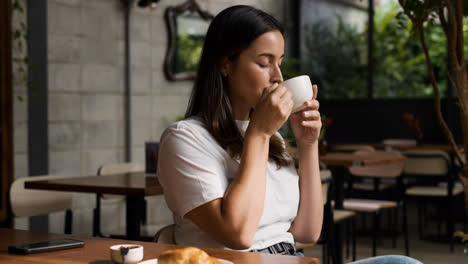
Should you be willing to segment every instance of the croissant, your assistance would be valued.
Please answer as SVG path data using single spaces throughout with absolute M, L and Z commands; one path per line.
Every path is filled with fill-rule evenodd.
M 162 253 L 158 258 L 158 264 L 223 264 L 215 258 L 211 257 L 204 251 L 198 248 L 194 247 L 185 247 L 187 248 L 172 250 L 168 250 Z

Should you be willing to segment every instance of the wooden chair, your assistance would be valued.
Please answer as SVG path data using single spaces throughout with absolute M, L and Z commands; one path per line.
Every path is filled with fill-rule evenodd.
M 153 239 L 153 242 L 161 243 L 166 244 L 176 244 L 174 234 L 175 228 L 175 224 L 170 224 L 160 229 L 155 235 Z
M 64 234 L 72 234 L 72 222 L 73 218 L 72 211 L 72 192 L 65 192 L 41 190 L 35 190 L 25 189 L 24 185 L 26 181 L 39 180 L 48 180 L 64 178 L 62 177 L 47 175 L 42 176 L 36 176 L 19 178 L 14 181 L 11 186 L 9 195 L 11 208 L 12 212 L 15 217 L 25 217 L 49 214 L 55 212 L 65 211 L 65 221 Z
M 454 197 L 462 195 L 464 191 L 462 185 L 456 183 L 456 172 L 451 164 L 449 155 L 445 152 L 440 150 L 409 150 L 402 153 L 408 158 L 404 168 L 404 176 L 408 183 L 405 192 L 405 198 L 410 199 L 417 200 L 418 204 L 418 223 L 420 238 L 424 237 L 423 232 L 428 217 L 426 215 L 426 204 L 432 204 L 439 203 L 439 209 L 446 210 L 444 214 L 447 225 L 447 237 L 450 241 L 450 249 L 453 253 L 454 247 L 454 243 L 452 235 L 454 231 L 454 223 L 452 206 Z
M 385 211 L 389 211 L 394 214 L 393 220 L 393 228 L 396 228 L 397 214 L 399 206 L 403 207 L 403 227 L 402 227 L 404 238 L 406 255 L 409 255 L 409 245 L 407 227 L 407 219 L 404 200 L 400 195 L 391 200 L 346 198 L 343 203 L 343 208 L 364 214 L 372 214 L 374 219 L 373 232 L 373 243 L 372 252 L 373 256 L 377 256 L 376 247 L 376 243 L 379 236 L 380 228 L 380 216 Z M 348 184 L 349 192 L 352 196 L 354 188 L 353 179 L 356 177 L 374 179 L 374 181 L 382 179 L 398 179 L 399 183 L 398 186 L 402 186 L 400 177 L 404 167 L 404 160 L 403 162 L 384 164 L 380 164 L 364 166 L 350 166 L 349 171 L 352 176 Z M 398 152 L 394 152 L 374 151 L 373 154 L 383 156 L 389 155 L 396 156 L 402 156 L 402 154 Z M 377 199 L 380 190 L 378 184 L 374 183 L 374 188 L 373 193 Z M 355 154 L 368 154 L 368 151 L 356 151 Z M 394 235 L 393 240 L 393 245 L 396 246 L 396 238 Z M 390 213 L 389 222 L 390 224 L 392 222 L 392 218 Z M 395 234 L 397 230 L 393 230 L 393 234 Z M 402 187 L 396 189 L 401 191 Z
M 386 150 L 392 150 L 396 149 L 397 150 L 403 147 L 417 146 L 417 141 L 414 139 L 394 138 L 390 138 L 392 139 L 386 139 L 381 142 L 384 144 Z

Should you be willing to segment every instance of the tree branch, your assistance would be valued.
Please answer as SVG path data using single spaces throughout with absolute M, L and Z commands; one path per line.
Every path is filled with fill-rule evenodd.
M 444 8 L 442 4 L 438 9 L 438 13 L 440 22 L 446 36 L 448 36 L 448 24 L 446 18 L 445 19 Z
M 463 37 L 463 7 L 463 0 L 457 0 L 456 3 L 456 10 L 457 32 L 457 37 L 456 41 L 457 45 L 457 54 L 458 62 L 461 67 L 464 67 L 465 65 L 464 47 L 463 42 L 464 42 Z
M 416 19 L 410 12 L 405 5 L 404 6 L 403 0 L 399 0 L 400 5 L 403 9 L 403 10 L 405 13 L 410 19 L 414 24 L 416 20 L 417 21 Z
M 455 155 L 460 164 L 462 164 L 462 166 L 464 166 L 466 165 L 461 155 L 460 151 L 458 151 L 458 149 L 456 145 L 451 145 L 453 150 L 453 153 L 455 153 Z M 453 78 L 448 69 L 448 65 L 446 65 L 446 72 L 450 82 L 453 88 L 457 87 L 457 86 Z M 461 100 L 459 100 L 459 103 L 461 103 Z
M 422 23 L 417 25 L 419 33 L 420 40 L 423 48 L 426 61 L 428 69 L 428 73 L 431 81 L 435 98 L 434 99 L 434 105 L 436 109 L 436 113 L 443 132 L 446 136 L 452 148 L 456 154 L 457 158 L 463 163 L 460 153 L 458 151 L 456 143 L 453 135 L 447 125 L 442 114 L 441 107 L 440 98 L 441 98 L 439 89 L 436 80 L 433 67 L 426 43 L 423 28 Z
M 457 44 L 457 33 L 458 27 L 456 19 L 456 15 L 454 12 L 453 7 L 450 2 L 450 0 L 445 0 L 448 12 L 448 19 L 450 24 L 449 27 L 448 34 L 446 34 L 446 38 L 448 41 L 448 53 L 449 59 L 452 65 L 450 66 L 455 67 L 459 67 L 459 63 L 457 57 L 456 58 Z M 453 52 L 450 51 L 452 50 Z

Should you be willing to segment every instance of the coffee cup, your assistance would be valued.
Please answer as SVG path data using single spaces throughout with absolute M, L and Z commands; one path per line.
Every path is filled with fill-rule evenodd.
M 291 93 L 293 97 L 293 106 L 292 113 L 294 113 L 302 110 L 307 107 L 303 104 L 309 100 L 313 98 L 313 93 L 312 84 L 309 76 L 305 75 L 301 75 L 287 80 L 282 83 Z

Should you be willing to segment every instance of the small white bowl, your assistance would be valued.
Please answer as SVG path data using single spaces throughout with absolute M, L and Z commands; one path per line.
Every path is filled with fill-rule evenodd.
M 129 250 L 125 257 L 125 264 L 133 264 L 138 262 L 142 260 L 143 258 L 143 246 L 135 244 L 117 244 L 119 245 L 114 245 L 110 247 L 111 260 L 116 263 L 121 263 L 122 261 L 121 253 L 120 252 L 120 248 L 123 247 L 129 248 Z

